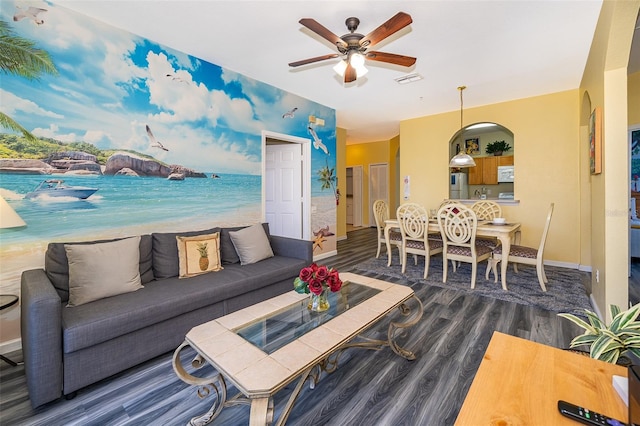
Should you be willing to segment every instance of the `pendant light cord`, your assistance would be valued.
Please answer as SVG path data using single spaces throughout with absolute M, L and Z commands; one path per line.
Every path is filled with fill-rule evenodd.
M 462 144 L 463 137 L 462 139 L 463 133 L 463 92 L 466 88 L 466 86 L 459 86 L 458 89 L 460 93 L 460 103 L 461 107 L 460 116 L 460 138 Z

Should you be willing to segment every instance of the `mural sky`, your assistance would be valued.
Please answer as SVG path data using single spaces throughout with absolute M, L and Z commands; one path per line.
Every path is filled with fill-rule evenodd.
M 130 149 L 149 155 L 169 164 L 178 164 L 204 172 L 261 174 L 261 131 L 266 130 L 309 138 L 308 121 L 310 115 L 325 119 L 325 125 L 314 129 L 328 149 L 334 165 L 335 137 L 335 112 L 331 109 L 199 59 L 110 26 L 59 6 L 45 2 L 2 1 L 0 18 L 8 23 L 16 35 L 35 41 L 38 47 L 49 52 L 60 74 L 56 76 L 44 75 L 37 81 L 30 81 L 18 76 L 3 75 L 0 93 L 2 111 L 39 137 L 53 138 L 64 142 L 83 141 L 102 149 Z M 327 155 L 317 148 L 312 155 L 314 175 L 316 170 L 327 165 Z M 14 22 L 14 14 L 28 11 L 30 7 L 45 9 L 33 18 L 29 16 Z M 168 151 L 152 146 L 145 129 L 147 125 Z M 293 114 L 286 113 L 296 108 Z

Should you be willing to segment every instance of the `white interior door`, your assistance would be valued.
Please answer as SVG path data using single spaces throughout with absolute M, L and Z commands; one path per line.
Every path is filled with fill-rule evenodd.
M 353 227 L 359 227 L 363 225 L 362 214 L 362 208 L 363 204 L 362 197 L 363 189 L 362 191 L 363 179 L 363 170 L 362 166 L 355 166 L 352 168 L 353 170 L 352 180 L 353 184 Z
M 387 162 L 382 164 L 371 164 L 369 167 L 369 177 L 370 175 L 369 184 L 369 212 L 372 212 L 374 201 L 380 199 L 385 200 L 389 205 L 389 192 L 388 183 L 389 179 L 388 174 L 388 166 Z M 371 213 L 370 215 L 369 226 L 375 226 L 375 219 Z
M 285 143 L 274 145 L 270 144 L 266 146 L 265 165 L 265 219 L 269 224 L 271 234 L 299 239 L 303 237 L 302 208 L 303 197 L 302 188 L 302 145 L 295 143 Z

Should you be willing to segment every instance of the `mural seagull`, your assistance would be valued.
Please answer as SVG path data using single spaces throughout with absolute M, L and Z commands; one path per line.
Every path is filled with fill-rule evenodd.
M 166 77 L 170 78 L 174 81 L 185 83 L 189 84 L 186 81 L 180 77 L 173 74 L 166 74 Z
M 149 137 L 151 144 L 152 147 L 155 147 L 161 149 L 165 151 L 169 151 L 170 150 L 165 147 L 164 147 L 162 143 L 157 140 L 156 139 L 151 131 L 151 130 L 147 124 L 146 127 L 146 131 Z
M 308 126 L 308 129 L 313 138 L 313 145 L 315 149 L 319 149 L 323 151 L 325 154 L 329 155 L 328 149 L 327 148 L 322 142 L 319 138 L 315 130 L 310 126 Z
M 282 118 L 294 118 L 295 111 L 299 108 L 295 107 L 294 108 L 287 112 L 282 115 Z
M 15 7 L 19 11 L 15 13 L 13 17 L 13 21 L 19 21 L 25 18 L 32 20 L 35 24 L 40 25 L 44 24 L 44 20 L 36 16 L 41 13 L 47 12 L 47 9 L 38 8 L 34 7 L 29 7 L 28 9 L 24 10 L 17 6 Z

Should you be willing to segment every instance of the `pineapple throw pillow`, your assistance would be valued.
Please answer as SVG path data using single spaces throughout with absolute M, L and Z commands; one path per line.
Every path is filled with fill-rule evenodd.
M 212 234 L 193 236 L 188 237 L 180 236 L 176 236 L 178 246 L 179 264 L 179 278 L 185 278 L 209 272 L 218 271 L 222 269 L 220 255 L 220 245 L 219 232 Z

